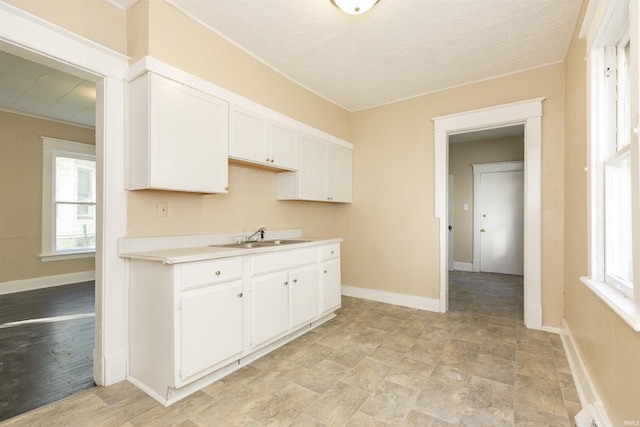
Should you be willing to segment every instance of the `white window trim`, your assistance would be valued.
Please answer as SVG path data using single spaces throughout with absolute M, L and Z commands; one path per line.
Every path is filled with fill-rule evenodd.
M 640 22 L 640 6 L 637 1 L 591 0 L 581 31 L 581 37 L 587 38 L 588 146 L 588 237 L 589 251 L 588 276 L 579 279 L 636 332 L 640 332 L 640 283 L 635 284 L 632 295 L 628 295 L 605 281 L 604 268 L 605 259 L 604 248 L 604 224 L 603 165 L 600 161 L 611 156 L 603 152 L 603 144 L 596 144 L 603 136 L 610 138 L 615 129 L 602 124 L 601 118 L 610 114 L 611 108 L 603 105 L 602 98 L 605 92 L 612 89 L 603 83 L 601 76 L 606 59 L 603 46 L 613 46 L 619 41 L 624 32 L 623 26 L 628 16 L 629 24 L 628 29 L 631 42 L 630 62 L 631 88 L 632 97 L 631 104 L 631 122 L 634 126 L 635 133 L 631 137 L 630 145 L 632 168 L 632 239 L 634 251 L 633 274 L 636 281 L 640 280 L 640 193 L 638 142 L 638 126 L 639 120 L 638 100 L 640 96 L 638 84 L 640 49 L 640 35 L 638 29 Z
M 82 155 L 95 160 L 96 152 L 94 145 L 69 141 L 43 136 L 43 164 L 42 209 L 42 251 L 39 256 L 42 262 L 65 260 L 83 258 L 90 258 L 95 256 L 95 249 L 91 250 L 80 250 L 54 251 L 55 233 L 55 217 L 53 214 L 54 188 L 54 172 L 53 163 L 55 155 L 61 153 L 72 153 L 76 155 Z

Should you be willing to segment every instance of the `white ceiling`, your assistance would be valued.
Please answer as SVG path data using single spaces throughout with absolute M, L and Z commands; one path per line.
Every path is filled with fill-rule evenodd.
M 499 76 L 558 62 L 564 59 L 579 12 L 581 0 L 382 0 L 367 14 L 353 16 L 341 12 L 328 0 L 166 0 L 176 7 L 240 47 L 278 72 L 315 93 L 352 112 Z M 95 126 L 95 85 L 91 82 L 0 51 L 0 109 L 13 110 L 88 126 Z M 107 0 L 126 9 L 135 4 L 137 0 Z
M 91 82 L 0 50 L 0 109 L 20 112 L 32 115 L 50 118 L 61 121 L 95 128 L 95 84 Z
M 366 14 L 354 16 L 341 12 L 328 0 L 167 0 L 292 80 L 350 111 L 356 111 L 486 79 L 554 63 L 564 60 L 581 5 L 582 0 L 382 0 Z M 132 0 L 119 0 L 130 5 Z

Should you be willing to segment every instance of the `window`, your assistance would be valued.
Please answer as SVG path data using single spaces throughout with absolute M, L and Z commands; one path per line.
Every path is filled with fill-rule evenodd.
M 45 261 L 90 256 L 94 255 L 96 242 L 96 173 L 95 146 L 43 137 L 43 230 L 41 259 Z
M 591 22 L 585 22 L 582 31 L 587 34 L 589 113 L 589 214 L 590 265 L 589 276 L 582 279 L 589 287 L 636 330 L 640 332 L 640 316 L 637 309 L 640 305 L 640 286 L 634 286 L 634 253 L 640 253 L 640 247 L 634 248 L 634 242 L 640 242 L 635 236 L 640 235 L 639 210 L 637 199 L 640 190 L 637 179 L 639 166 L 638 161 L 638 51 L 639 42 L 637 32 L 630 33 L 629 28 L 639 23 L 640 9 L 636 2 L 609 0 L 589 3 Z

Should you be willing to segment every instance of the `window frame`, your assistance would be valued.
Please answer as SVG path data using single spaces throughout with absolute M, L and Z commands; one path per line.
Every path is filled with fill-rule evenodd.
M 55 246 L 56 238 L 56 217 L 55 212 L 56 208 L 55 191 L 55 160 L 57 156 L 62 155 L 73 158 L 96 161 L 96 150 L 94 145 L 64 140 L 42 136 L 43 160 L 42 175 L 43 179 L 42 192 L 42 245 L 40 259 L 44 262 L 71 259 L 95 257 L 95 248 L 89 249 L 57 250 Z
M 587 37 L 588 158 L 588 218 L 589 268 L 588 275 L 580 280 L 636 331 L 640 331 L 640 283 L 629 288 L 607 274 L 607 247 L 609 243 L 605 237 L 606 223 L 605 209 L 607 178 L 611 164 L 628 155 L 631 162 L 631 233 L 633 277 L 638 278 L 640 271 L 640 196 L 638 137 L 639 65 L 640 41 L 638 26 L 640 19 L 640 8 L 635 1 L 602 0 L 598 1 L 590 0 L 580 37 Z M 630 99 L 628 105 L 629 110 L 628 123 L 621 119 L 617 92 L 619 60 L 616 53 L 622 43 L 629 43 L 629 65 L 628 80 Z M 628 144 L 620 148 L 619 141 L 621 135 L 628 136 Z M 621 123 L 627 124 L 623 134 L 618 133 Z M 607 74 L 615 78 L 606 78 Z

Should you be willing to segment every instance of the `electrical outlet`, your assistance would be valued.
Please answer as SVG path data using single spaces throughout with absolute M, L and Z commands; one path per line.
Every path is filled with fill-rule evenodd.
M 168 207 L 168 203 L 166 202 L 159 202 L 157 205 L 157 216 L 160 217 L 168 217 L 169 215 Z

